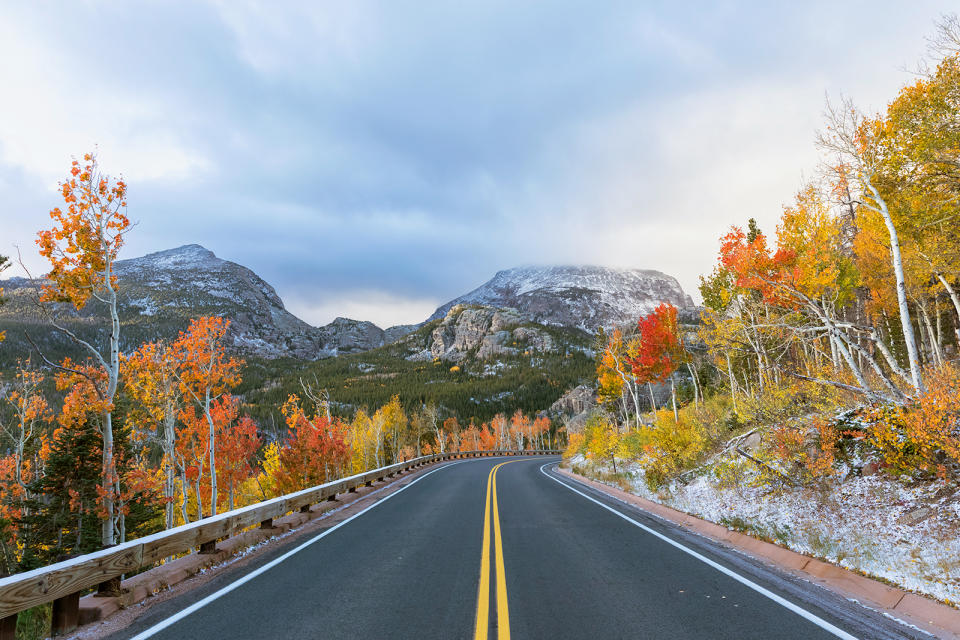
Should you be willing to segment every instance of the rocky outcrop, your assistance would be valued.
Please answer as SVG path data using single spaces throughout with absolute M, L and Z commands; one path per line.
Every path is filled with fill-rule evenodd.
M 530 320 L 515 310 L 473 306 L 457 305 L 449 310 L 442 320 L 429 334 L 423 350 L 412 355 L 410 359 L 436 359 L 454 363 L 470 356 L 479 360 L 489 360 L 497 357 L 550 351 L 554 349 L 554 339 L 542 328 L 530 325 Z
M 654 270 L 622 269 L 587 266 L 551 266 L 547 267 L 522 267 L 500 271 L 489 281 L 480 287 L 451 301 L 437 309 L 430 320 L 442 318 L 454 307 L 460 304 L 467 304 L 514 308 L 535 323 L 574 327 L 593 333 L 599 327 L 611 327 L 633 322 L 663 302 L 667 302 L 681 309 L 693 307 L 693 301 L 682 289 L 675 278 Z
M 420 325 L 414 324 L 410 324 L 406 325 L 395 325 L 384 330 L 384 344 L 392 344 L 400 340 L 404 337 L 418 329 Z
M 573 416 L 587 412 L 596 407 L 595 391 L 592 386 L 584 385 L 580 385 L 567 391 L 556 401 L 550 406 L 549 411 L 551 414 Z
M 385 332 L 373 323 L 366 321 L 360 321 L 339 317 L 330 323 L 318 329 L 317 333 L 321 338 L 325 349 L 333 356 L 370 350 L 385 345 Z

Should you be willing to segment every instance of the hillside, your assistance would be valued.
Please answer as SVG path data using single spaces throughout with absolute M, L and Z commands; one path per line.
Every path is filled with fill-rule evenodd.
M 302 394 L 300 380 L 329 391 L 335 412 L 348 415 L 360 407 L 374 408 L 385 404 L 393 394 L 399 394 L 404 406 L 414 408 L 431 401 L 465 421 L 473 417 L 483 421 L 498 413 L 513 413 L 517 408 L 531 414 L 548 408 L 568 389 L 591 380 L 594 374 L 590 335 L 576 329 L 539 325 L 516 312 L 485 307 L 455 307 L 442 319 L 430 321 L 398 342 L 365 352 L 309 363 L 284 360 L 250 362 L 242 390 L 249 404 L 264 407 L 264 419 L 291 393 Z

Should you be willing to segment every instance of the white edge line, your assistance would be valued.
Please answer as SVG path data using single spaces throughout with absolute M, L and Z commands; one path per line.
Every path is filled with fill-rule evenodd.
M 151 637 L 260 575 L 316 542 L 377 506 L 382 504 L 433 473 L 470 460 L 461 460 L 430 471 L 346 519 L 315 536 L 309 540 L 211 594 L 131 638 L 130 640 L 144 640 Z
M 636 526 L 699 560 L 795 613 L 819 627 L 832 634 L 845 640 L 858 640 L 856 637 L 833 625 L 825 620 L 748 579 L 676 541 L 652 529 L 594 498 L 578 490 L 566 483 L 544 471 L 544 467 L 557 462 L 550 462 L 541 466 L 540 470 L 543 475 Z

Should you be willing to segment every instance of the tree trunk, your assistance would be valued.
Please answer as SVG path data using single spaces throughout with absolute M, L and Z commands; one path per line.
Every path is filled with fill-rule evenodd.
M 647 385 L 649 393 L 653 418 L 653 421 L 656 425 L 657 419 L 657 408 L 651 382 L 647 382 Z
M 113 457 L 113 445 L 112 415 L 109 409 L 105 415 L 102 437 L 103 445 L 103 467 L 102 471 L 103 505 L 106 517 L 101 529 L 101 541 L 104 546 L 111 546 L 116 543 L 115 530 L 115 510 L 113 489 L 116 472 Z M 104 284 L 106 289 L 111 322 L 111 329 L 109 339 L 108 383 L 104 399 L 108 407 L 112 405 L 118 385 L 120 368 L 119 353 L 120 326 L 116 291 L 113 286 L 112 258 L 108 247 L 104 247 L 105 262 L 104 267 Z M 101 235 L 107 231 L 101 227 Z M 105 242 L 102 235 L 101 242 Z
M 197 506 L 197 519 L 198 521 L 204 518 L 202 504 L 202 499 L 200 487 L 200 474 L 198 471 L 197 479 L 194 484 L 194 488 L 196 496 Z
M 691 363 L 687 361 L 686 365 L 691 375 L 691 379 L 694 387 L 694 396 L 695 406 L 699 406 L 700 395 L 699 392 L 699 384 L 695 370 Z
M 173 411 L 168 407 L 167 411 L 164 416 L 164 438 L 163 442 L 164 456 L 164 467 L 165 475 L 164 496 L 166 501 L 165 510 L 165 529 L 173 528 L 174 524 L 175 471 L 175 428 Z
M 679 422 L 678 408 L 677 407 L 676 399 L 675 382 L 672 374 L 670 378 L 671 388 L 671 398 L 673 411 L 675 419 L 675 423 Z
M 908 305 L 904 271 L 900 246 L 897 231 L 886 203 L 869 178 L 864 178 L 864 182 L 878 206 L 888 231 L 892 261 L 896 280 L 896 287 L 900 318 L 907 351 L 912 383 L 916 390 L 921 392 L 924 390 L 915 335 Z
M 958 341 L 958 345 L 960 345 L 960 298 L 951 284 L 946 280 L 942 274 L 937 273 L 937 278 L 944 287 L 948 294 L 954 307 L 957 317 L 957 321 L 956 325 L 958 328 L 956 331 Z
M 112 478 L 114 473 L 113 456 L 113 434 L 112 429 L 111 414 L 108 410 L 104 416 L 104 426 L 102 432 L 103 449 L 102 454 L 102 473 L 103 503 L 105 514 L 101 529 L 101 543 L 105 548 L 115 544 L 114 525 L 114 507 Z
M 185 524 L 189 524 L 190 522 L 188 511 L 188 492 L 189 484 L 186 475 L 184 466 L 181 466 L 180 470 L 181 494 L 181 514 Z
M 210 390 L 208 387 L 205 392 L 204 407 L 205 416 L 207 420 L 209 429 L 208 445 L 211 487 L 211 515 L 217 515 L 217 510 L 218 495 L 217 486 L 217 474 L 215 460 L 215 428 L 210 409 L 211 400 L 210 395 Z
M 916 306 L 920 309 L 922 322 L 926 330 L 927 340 L 929 346 L 930 358 L 936 366 L 942 364 L 943 358 L 938 345 L 928 310 L 922 302 L 918 301 Z
M 736 380 L 733 371 L 732 364 L 729 352 L 725 352 L 726 357 L 728 372 L 731 396 L 734 411 L 737 412 L 736 389 Z

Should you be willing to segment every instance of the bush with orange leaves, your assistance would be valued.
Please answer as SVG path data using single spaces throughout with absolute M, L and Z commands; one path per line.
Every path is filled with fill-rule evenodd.
M 955 478 L 960 468 L 960 369 L 953 365 L 946 365 L 927 374 L 925 392 L 916 397 L 913 403 L 903 406 L 886 406 L 873 409 L 866 416 L 867 425 L 861 437 L 867 443 L 879 451 L 889 471 L 897 475 L 934 476 L 942 479 Z
M 838 471 L 835 466 L 839 441 L 841 436 L 840 432 L 836 425 L 818 416 L 813 421 L 811 429 L 806 429 L 792 424 L 780 425 L 772 429 L 772 452 L 777 459 L 792 466 L 786 472 L 793 478 L 799 474 L 801 480 L 805 482 L 813 481 L 822 483 L 836 476 Z

